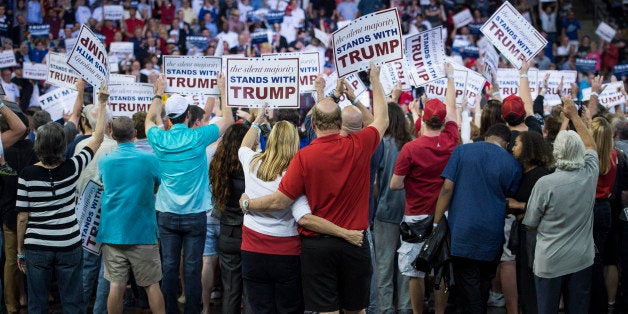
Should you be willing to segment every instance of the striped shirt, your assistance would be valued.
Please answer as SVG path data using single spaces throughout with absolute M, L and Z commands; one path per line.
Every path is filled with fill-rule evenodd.
M 23 169 L 19 176 L 16 209 L 20 212 L 28 212 L 28 222 L 25 237 L 25 248 L 31 250 L 62 251 L 68 251 L 80 246 L 81 239 L 75 211 L 76 182 L 80 174 L 93 157 L 94 153 L 89 147 L 85 147 L 79 154 L 65 161 L 54 169 L 49 169 L 39 166 L 30 166 Z

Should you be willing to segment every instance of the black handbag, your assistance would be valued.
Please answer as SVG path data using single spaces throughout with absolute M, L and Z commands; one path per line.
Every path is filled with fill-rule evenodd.
M 509 240 L 507 244 L 508 249 L 510 250 L 513 255 L 514 255 L 519 251 L 520 243 L 521 245 L 520 233 L 521 223 L 519 220 L 515 219 L 512 223 L 509 236 Z
M 429 236 L 433 229 L 434 217 L 435 216 L 431 215 L 427 217 L 418 221 L 409 223 L 403 221 L 400 225 L 400 232 L 402 240 L 409 243 L 417 243 L 425 241 Z

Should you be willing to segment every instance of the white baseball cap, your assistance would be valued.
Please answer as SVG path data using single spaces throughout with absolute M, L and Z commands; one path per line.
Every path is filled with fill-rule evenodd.
M 182 96 L 178 94 L 174 94 L 167 98 L 165 105 L 165 110 L 166 114 L 170 119 L 174 119 L 180 116 L 185 113 L 188 108 L 189 104 L 187 100 Z

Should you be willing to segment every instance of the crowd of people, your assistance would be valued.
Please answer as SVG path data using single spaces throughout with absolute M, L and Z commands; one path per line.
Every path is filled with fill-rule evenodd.
M 460 312 L 484 314 L 489 306 L 505 307 L 506 313 L 611 313 L 628 311 L 628 221 L 628 122 L 624 116 L 627 102 L 606 108 L 598 100 L 608 82 L 626 82 L 627 76 L 615 72 L 616 65 L 627 64 L 622 1 L 604 2 L 617 30 L 613 41 L 595 40 L 596 34 L 585 34 L 570 1 L 515 1 L 511 4 L 549 41 L 546 47 L 520 69 L 517 95 L 502 95 L 497 82 L 487 82 L 476 100 L 456 105 L 454 64 L 443 64 L 447 88 L 444 99 L 428 99 L 423 86 L 404 92 L 399 84 L 386 96 L 380 80 L 380 67 L 372 63 L 359 77 L 368 87 L 368 104 L 340 77 L 331 96 L 325 97 L 326 81 L 334 71 L 333 47 L 313 30 L 330 34 L 345 22 L 388 7 L 398 7 L 403 35 L 410 35 L 442 25 L 447 29 L 446 52 L 472 71 L 483 72 L 482 57 L 468 52 L 482 37 L 479 28 L 500 5 L 502 1 L 300 0 L 147 0 L 13 0 L 0 2 L 0 52 L 14 52 L 17 65 L 0 69 L 4 94 L 0 109 L 0 206 L 4 267 L 0 292 L 6 312 L 49 313 L 51 300 L 68 313 L 122 313 L 130 304 L 157 313 L 301 313 L 305 312 L 386 313 Z M 317 98 L 302 93 L 300 109 L 233 109 L 227 106 L 224 74 L 217 74 L 220 96 L 195 106 L 183 95 L 165 93 L 166 79 L 160 72 L 163 55 L 226 56 L 319 50 L 322 70 L 315 82 Z M 24 63 L 45 63 L 47 52 L 66 52 L 84 23 L 100 36 L 107 47 L 116 42 L 133 42 L 133 52 L 117 59 L 118 72 L 155 85 L 155 93 L 149 111 L 114 118 L 107 108 L 108 85 L 90 86 L 79 79 L 73 109 L 56 122 L 40 106 L 39 97 L 58 87 L 22 77 Z M 540 77 L 534 99 L 528 75 L 531 68 L 542 70 L 576 70 L 577 58 L 596 59 L 595 72 L 580 72 L 559 106 L 547 106 L 548 77 Z M 83 246 L 87 232 L 77 219 L 77 197 L 90 195 L 95 185 L 100 201 L 93 205 L 100 220 L 93 235 L 100 246 L 96 251 Z M 473 22 L 458 28 L 451 17 L 466 8 L 472 12 Z M 122 20 L 106 20 L 104 6 L 123 5 Z M 29 25 L 49 24 L 49 37 L 30 36 Z M 354 105 L 339 108 L 338 101 L 344 97 Z M 590 99 L 583 100 L 582 90 L 591 87 Z M 499 68 L 513 68 L 503 56 Z M 427 268 L 421 258 L 436 255 Z M 281 19 L 266 20 L 280 11 Z

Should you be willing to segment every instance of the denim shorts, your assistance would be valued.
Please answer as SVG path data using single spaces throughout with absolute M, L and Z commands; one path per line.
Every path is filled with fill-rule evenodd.
M 217 249 L 218 240 L 220 225 L 220 221 L 213 217 L 208 214 L 207 217 L 207 227 L 205 244 L 204 249 L 203 256 L 212 256 L 218 254 Z

